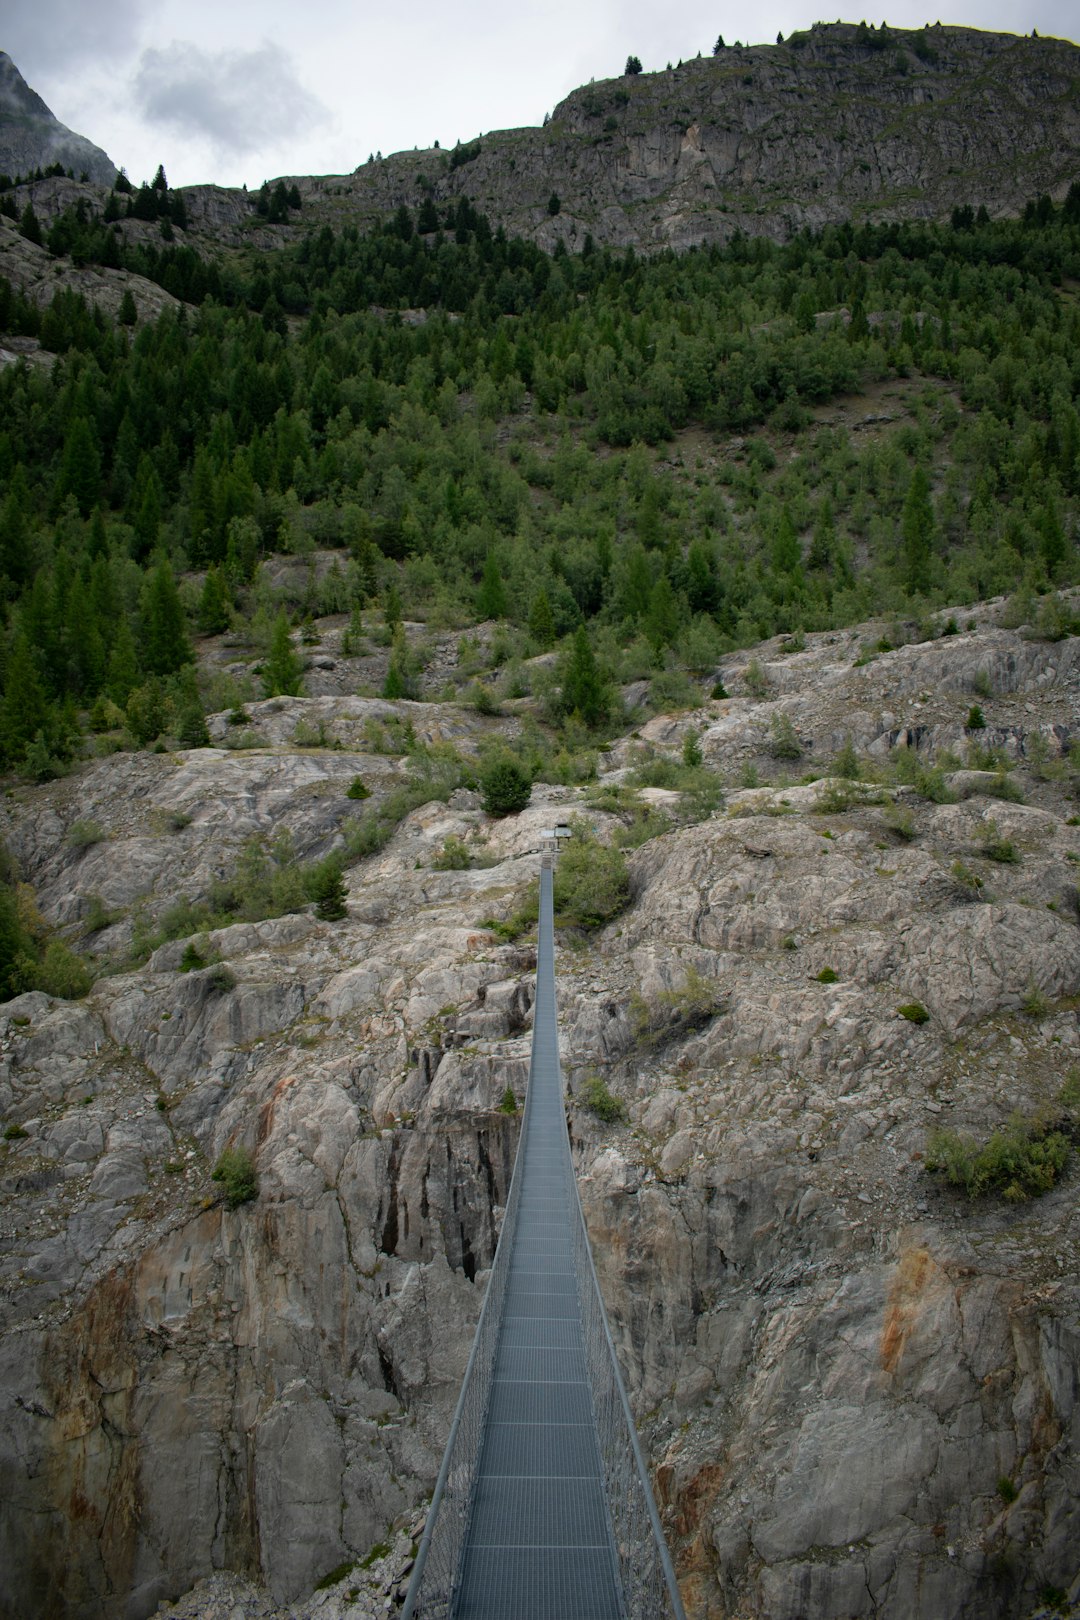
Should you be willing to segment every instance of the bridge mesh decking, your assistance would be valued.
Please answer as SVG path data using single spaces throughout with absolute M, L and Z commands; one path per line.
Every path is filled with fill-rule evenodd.
M 510 1197 L 469 1367 L 406 1602 L 405 1620 L 658 1620 L 665 1615 L 682 1620 L 682 1611 L 617 1368 L 581 1216 L 566 1133 L 555 1008 L 551 862 L 546 856 L 542 870 L 536 1001 L 529 1091 Z

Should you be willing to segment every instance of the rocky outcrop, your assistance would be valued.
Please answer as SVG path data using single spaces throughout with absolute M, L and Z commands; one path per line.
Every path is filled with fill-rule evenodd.
M 966 1202 L 925 1171 L 927 1133 L 941 1123 L 982 1136 L 1015 1111 L 1054 1117 L 1065 1076 L 1080 1065 L 1080 933 L 1074 873 L 1080 859 L 1068 749 L 1080 718 L 1074 642 L 1031 642 L 978 609 L 960 633 L 866 658 L 884 626 L 755 649 L 769 689 L 655 719 L 602 759 L 612 787 L 642 746 L 677 751 L 690 725 L 729 784 L 721 811 L 649 841 L 631 856 L 633 903 L 595 942 L 560 952 L 560 1000 L 572 1139 L 601 1283 L 691 1616 L 928 1619 L 1035 1614 L 1042 1593 L 1068 1594 L 1078 1578 L 1078 1172 L 1037 1202 Z M 378 1550 L 412 1527 L 438 1468 L 506 1198 L 526 1080 L 533 963 L 528 943 L 502 944 L 483 920 L 510 912 L 534 870 L 540 829 L 576 809 L 582 790 L 539 786 L 522 815 L 491 823 L 469 793 L 413 811 L 384 850 L 349 869 L 348 919 L 327 924 L 306 913 L 219 928 L 197 942 L 207 967 L 183 973 L 183 942 L 165 942 L 140 966 L 102 977 L 79 1004 L 30 993 L 0 1009 L 0 1475 L 0 1607 L 89 1620 L 203 1612 L 308 1615 L 316 1582 L 371 1556 L 378 1597 L 360 1568 L 341 1576 L 318 1613 L 366 1615 L 397 1599 L 409 1555 Z M 96 895 L 127 917 L 112 924 L 116 949 L 181 895 L 197 900 L 254 833 L 289 833 L 298 855 L 320 854 L 340 839 L 354 773 L 379 797 L 399 778 L 400 761 L 368 750 L 365 722 L 408 712 L 416 730 L 473 745 L 484 722 L 450 707 L 325 696 L 249 706 L 261 747 L 103 758 L 62 783 L 16 788 L 3 804 L 4 834 L 49 917 L 74 929 Z M 997 771 L 957 766 L 975 676 L 990 736 L 1016 760 L 1022 803 Z M 871 766 L 898 736 L 946 767 L 934 798 L 872 779 Z M 225 1147 L 248 1151 L 260 1176 L 258 1197 L 230 1209 L 211 1173 Z M 774 714 L 790 714 L 817 780 L 783 781 L 767 747 Z M 574 1099 L 595 1073 L 626 1103 L 626 1122 L 603 1125 Z M 490 864 L 449 872 L 431 863 L 452 833 Z M 850 731 L 865 763 L 858 782 L 829 776 L 827 763 Z M 332 727 L 343 748 L 297 747 L 292 737 L 307 705 L 309 734 Z M 692 972 L 711 996 L 690 1018 L 673 1013 Z M 719 671 L 739 695 L 743 657 Z M 990 837 L 1019 858 L 990 860 Z

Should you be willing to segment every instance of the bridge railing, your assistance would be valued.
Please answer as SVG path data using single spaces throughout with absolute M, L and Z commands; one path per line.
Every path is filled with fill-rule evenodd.
M 447 1620 L 452 1614 L 456 1583 L 459 1577 L 490 1396 L 518 1217 L 525 1160 L 524 1149 L 534 1091 L 531 1057 L 529 1083 L 511 1184 L 484 1300 L 438 1479 L 434 1490 L 407 1595 L 402 1620 Z
M 679 1592 L 614 1349 L 591 1252 L 567 1140 L 564 1136 L 569 1219 L 572 1225 L 574 1265 L 585 1343 L 586 1359 L 626 1620 L 685 1620 Z M 454 1419 L 406 1598 L 403 1620 L 452 1620 L 490 1396 L 519 1210 L 537 1058 L 534 1038 L 528 1092 L 509 1195 L 488 1286 Z M 545 860 L 541 883 L 541 948 L 552 949 L 550 861 Z M 536 1018 L 542 1016 L 539 961 Z
M 584 1335 L 586 1359 L 626 1620 L 685 1620 L 679 1591 L 608 1325 L 578 1193 L 576 1179 L 572 1178 L 576 1219 L 574 1223 L 574 1256 Z

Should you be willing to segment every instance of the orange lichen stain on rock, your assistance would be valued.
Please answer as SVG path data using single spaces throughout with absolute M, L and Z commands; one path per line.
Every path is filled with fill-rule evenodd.
M 286 1091 L 296 1084 L 297 1077 L 289 1074 L 277 1082 L 269 1099 L 263 1106 L 260 1113 L 257 1135 L 257 1145 L 261 1148 L 272 1132 L 277 1104 Z
M 901 1257 L 891 1284 L 886 1304 L 880 1351 L 882 1370 L 888 1374 L 896 1372 L 908 1340 L 919 1316 L 927 1285 L 936 1268 L 927 1249 L 919 1248 L 906 1251 Z

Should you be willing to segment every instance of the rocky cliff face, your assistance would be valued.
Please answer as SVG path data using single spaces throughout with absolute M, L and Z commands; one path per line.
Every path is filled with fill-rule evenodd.
M 634 853 L 632 907 L 591 946 L 560 953 L 564 1062 L 572 1089 L 597 1072 L 629 1107 L 626 1123 L 605 1127 L 572 1100 L 569 1118 L 599 1271 L 691 1615 L 821 1619 L 872 1614 L 903 1620 L 1025 1615 L 1077 1583 L 1080 1413 L 1076 1174 L 1033 1203 L 967 1202 L 932 1179 L 922 1163 L 929 1129 L 940 1122 L 984 1135 L 1013 1111 L 1054 1111 L 1067 1072 L 1080 1061 L 1079 837 L 1063 754 L 1080 721 L 1079 643 L 1028 641 L 981 611 L 959 635 L 860 659 L 881 630 L 807 637 L 805 650 L 758 649 L 769 695 L 745 692 L 740 658 L 722 671 L 734 698 L 649 724 L 605 759 L 612 785 L 642 742 L 673 750 L 691 723 L 730 785 L 725 808 Z M 199 942 L 209 967 L 181 972 L 182 943 L 164 944 L 140 970 L 101 979 L 81 1004 L 28 994 L 2 1008 L 0 1451 L 0 1610 L 94 1620 L 144 1616 L 215 1571 L 246 1576 L 262 1612 L 297 1611 L 318 1580 L 407 1524 L 434 1481 L 496 1238 L 519 1126 L 499 1103 L 526 1086 L 532 963 L 528 945 L 501 945 L 482 920 L 508 911 L 531 873 L 540 828 L 575 808 L 578 790 L 539 787 L 521 816 L 491 823 L 468 795 L 413 812 L 384 852 L 351 869 L 348 920 L 324 924 L 307 913 L 226 928 Z M 328 696 L 250 706 L 261 748 L 110 757 L 57 785 L 16 789 L 3 804 L 3 832 L 50 919 L 71 923 L 98 902 L 132 916 L 204 891 L 252 830 L 291 831 L 298 854 L 318 853 L 338 838 L 357 770 L 380 796 L 398 767 L 361 749 L 364 719 L 393 705 Z M 769 725 L 782 712 L 819 768 L 848 736 L 866 761 L 906 738 L 922 759 L 964 748 L 973 686 L 982 691 L 988 741 L 1015 759 L 1027 802 L 1002 797 L 999 773 L 957 768 L 934 798 L 836 780 L 737 788 L 749 764 L 774 777 Z M 228 1145 L 249 1148 L 261 1178 L 258 1199 L 230 1211 L 209 1171 Z M 467 743 L 480 721 L 439 705 L 404 705 L 417 730 Z M 287 740 L 304 709 L 334 719 L 343 749 L 301 752 Z M 490 866 L 438 872 L 431 861 L 450 833 L 483 844 Z M 677 1016 L 691 968 L 711 990 L 706 1015 Z M 352 1576 L 327 1601 L 341 1616 L 373 1613 Z M 1020 858 L 1007 865 L 986 857 L 990 831 Z M 916 1024 L 898 1010 L 918 1000 L 929 1016 Z M 97 821 L 97 843 L 71 829 Z
M 364 163 L 348 176 L 285 177 L 297 185 L 305 206 L 285 224 L 272 226 L 257 218 L 253 195 L 210 185 L 185 188 L 190 240 L 204 251 L 276 244 L 322 223 L 370 227 L 404 205 L 415 211 L 430 196 L 443 212 L 465 196 L 499 225 L 552 251 L 559 242 L 579 251 L 586 241 L 647 251 L 727 242 L 736 231 L 784 240 L 799 230 L 848 220 L 941 219 L 958 205 L 985 206 L 992 215 L 1012 216 L 1042 192 L 1060 201 L 1080 175 L 1080 50 L 1068 41 L 998 34 L 938 25 L 913 32 L 838 24 L 820 24 L 773 46 L 733 47 L 661 72 L 601 81 L 576 91 L 557 107 L 544 126 L 485 133 L 458 151 L 415 150 Z M 46 222 L 76 198 L 36 188 L 27 196 Z M 80 192 L 89 208 L 100 206 L 104 196 L 93 186 Z M 90 171 L 99 188 L 113 179 L 111 172 Z M 33 165 L 9 158 L 12 170 Z
M 73 132 L 60 123 L 43 101 L 26 83 L 8 55 L 0 50 L 0 170 L 11 175 L 24 174 L 59 163 L 98 186 L 110 186 L 118 173 L 107 154 L 83 136 Z
M 784 239 L 800 229 L 849 219 L 942 218 L 960 202 L 1010 216 L 1043 191 L 1060 199 L 1080 173 L 1080 51 L 1066 41 L 1024 39 L 938 25 L 921 31 L 874 31 L 840 23 L 819 25 L 776 46 L 734 47 L 664 72 L 604 81 L 576 91 L 555 109 L 545 128 L 492 133 L 458 154 L 410 153 L 366 165 L 346 181 L 308 182 L 315 193 L 343 211 L 417 204 L 426 186 L 441 200 L 464 194 L 508 229 L 553 248 L 560 239 L 579 249 L 587 232 L 599 243 L 650 250 L 727 241 L 735 231 Z M 561 204 L 556 216 L 547 209 L 553 192 Z

